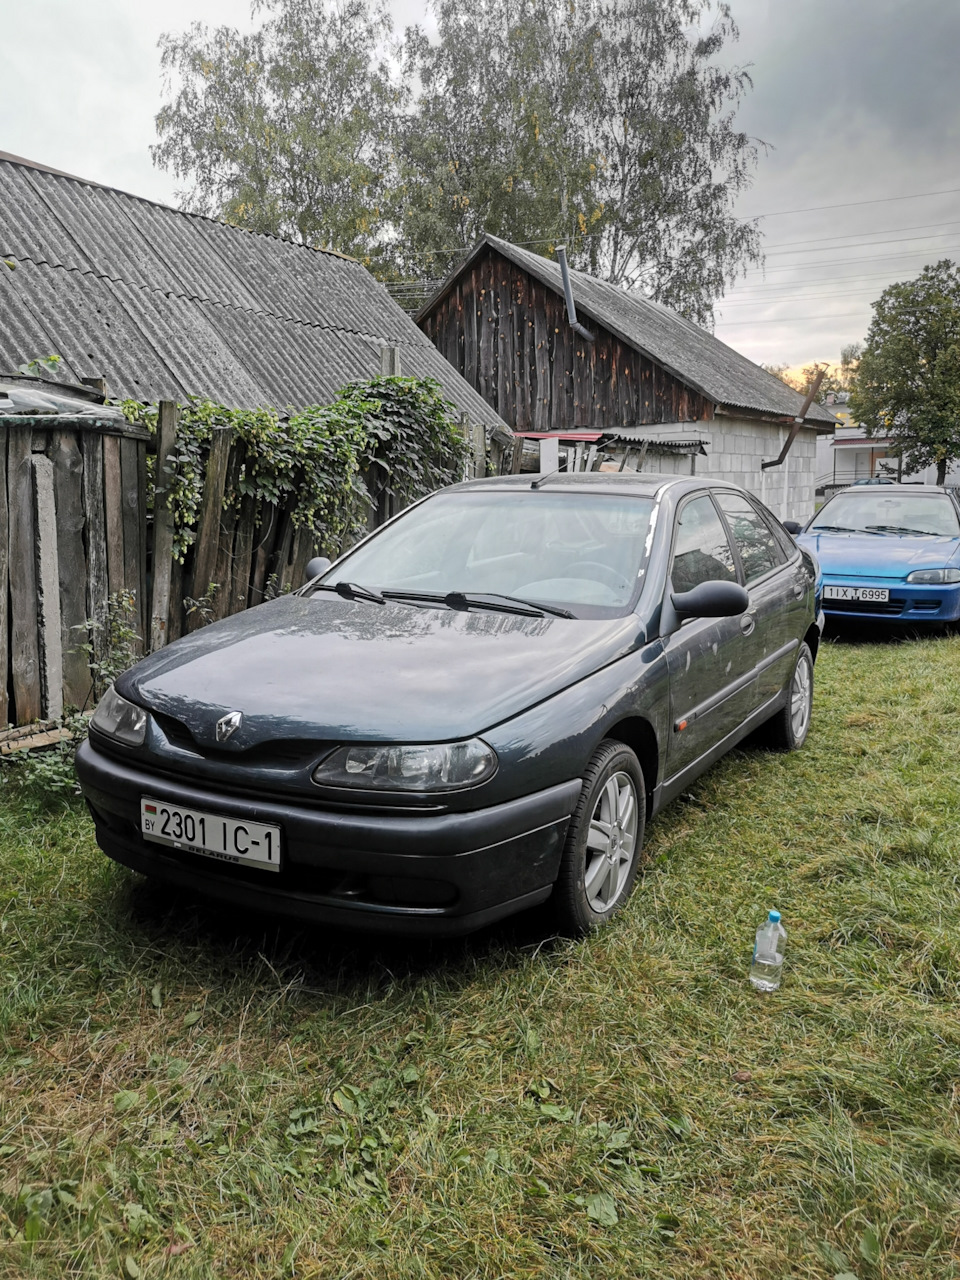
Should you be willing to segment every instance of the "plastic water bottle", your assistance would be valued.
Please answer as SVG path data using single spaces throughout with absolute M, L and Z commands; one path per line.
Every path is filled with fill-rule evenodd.
M 771 910 L 766 921 L 758 927 L 749 977 L 754 988 L 763 992 L 774 992 L 780 985 L 784 950 L 787 934 L 780 921 L 781 917 L 779 911 Z

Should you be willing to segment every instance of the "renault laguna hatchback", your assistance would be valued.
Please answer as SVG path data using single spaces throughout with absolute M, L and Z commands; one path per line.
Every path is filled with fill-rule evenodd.
M 760 728 L 780 750 L 800 747 L 809 729 L 817 642 L 816 562 L 755 499 L 730 485 L 695 478 L 595 474 L 491 479 L 454 486 L 419 502 L 319 573 L 296 592 L 207 627 L 147 657 L 118 679 L 98 707 L 77 757 L 77 772 L 104 852 L 132 869 L 231 906 L 262 908 L 317 922 L 408 932 L 459 934 L 548 899 L 557 929 L 578 937 L 611 917 L 629 896 L 639 866 L 646 820 L 746 735 Z

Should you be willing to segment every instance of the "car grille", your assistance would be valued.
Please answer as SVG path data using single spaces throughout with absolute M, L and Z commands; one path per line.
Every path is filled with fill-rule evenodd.
M 904 600 L 891 599 L 886 602 L 847 600 L 832 600 L 824 600 L 824 609 L 828 612 L 839 612 L 851 614 L 894 615 L 902 614 L 905 604 Z
M 314 740 L 280 739 L 272 740 L 255 745 L 242 752 L 220 750 L 198 743 L 185 724 L 175 718 L 154 711 L 151 714 L 167 739 L 172 745 L 208 760 L 235 764 L 276 766 L 288 769 L 306 767 L 314 763 L 330 749 L 331 744 Z

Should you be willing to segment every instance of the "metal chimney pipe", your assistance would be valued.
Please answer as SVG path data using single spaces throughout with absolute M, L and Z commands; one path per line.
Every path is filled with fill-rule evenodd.
M 565 246 L 557 246 L 556 251 L 557 257 L 560 267 L 568 317 L 571 328 L 587 341 L 594 342 L 595 338 L 593 334 L 578 322 L 566 258 Z

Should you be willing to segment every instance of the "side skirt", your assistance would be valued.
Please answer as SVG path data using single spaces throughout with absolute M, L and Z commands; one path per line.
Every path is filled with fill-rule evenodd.
M 750 717 L 708 751 L 681 771 L 657 786 L 653 794 L 651 816 L 657 813 L 724 755 L 778 711 L 786 703 L 788 691 L 786 687 L 754 711 Z

